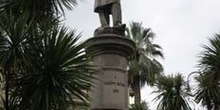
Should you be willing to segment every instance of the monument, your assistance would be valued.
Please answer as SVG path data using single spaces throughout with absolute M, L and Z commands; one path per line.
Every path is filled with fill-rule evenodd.
M 94 75 L 95 79 L 92 79 L 93 85 L 91 89 L 91 95 L 90 93 L 91 101 L 91 110 L 128 110 L 129 103 L 128 98 L 128 80 L 127 76 L 128 60 L 134 51 L 135 46 L 134 42 L 129 39 L 125 37 L 125 26 L 122 22 L 121 17 L 121 11 L 120 0 L 95 0 L 95 7 L 94 11 L 98 13 L 100 18 L 101 26 L 95 30 L 94 35 L 91 39 L 87 40 L 88 48 L 87 46 L 87 51 L 99 50 L 98 54 L 93 58 L 92 63 L 97 69 L 97 74 Z M 113 26 L 110 26 L 110 15 L 112 15 L 113 22 Z

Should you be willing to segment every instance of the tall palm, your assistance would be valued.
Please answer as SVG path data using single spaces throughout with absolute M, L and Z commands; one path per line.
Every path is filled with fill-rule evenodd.
M 129 65 L 129 72 L 128 70 L 129 78 L 129 83 L 131 87 L 132 90 L 134 91 L 135 101 L 136 104 L 140 104 L 141 98 L 140 90 L 146 83 L 149 85 L 153 85 L 154 82 L 157 75 L 158 75 L 163 71 L 163 67 L 162 66 L 155 58 L 156 57 L 162 57 L 163 59 L 163 55 L 161 51 L 162 48 L 157 44 L 155 44 L 153 43 L 153 39 L 155 36 L 153 32 L 152 32 L 150 28 L 143 28 L 141 23 L 133 22 L 130 25 L 130 29 L 127 29 L 127 33 L 128 31 L 127 37 L 135 42 L 136 46 L 135 52 L 133 58 L 130 60 Z
M 153 92 L 154 93 L 158 94 L 154 100 L 160 101 L 157 107 L 158 110 L 192 110 L 186 98 L 192 96 L 186 92 L 184 88 L 184 84 L 183 77 L 179 74 L 175 76 L 171 75 L 167 76 L 162 76 L 158 77 L 156 85 L 157 88 L 158 89 Z
M 200 68 L 203 72 L 200 76 L 196 77 L 196 79 L 198 83 L 198 87 L 196 91 L 196 99 L 198 102 L 202 101 L 202 104 L 207 107 L 208 110 L 214 109 L 215 110 L 219 110 L 220 106 L 220 83 L 219 85 L 220 77 L 220 54 L 220 35 L 218 34 L 217 33 L 214 37 L 209 39 L 209 42 L 211 42 L 207 45 L 203 45 L 204 51 L 202 52 L 201 53 L 199 57 L 200 58 L 199 62 L 199 66 Z

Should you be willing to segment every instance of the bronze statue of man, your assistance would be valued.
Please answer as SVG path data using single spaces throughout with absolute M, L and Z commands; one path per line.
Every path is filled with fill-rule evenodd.
M 121 8 L 120 4 L 120 0 L 95 0 L 95 6 L 94 11 L 98 13 L 99 15 L 100 20 L 102 28 L 103 27 L 109 26 L 110 22 L 110 17 L 108 16 L 112 15 L 113 22 L 113 26 L 122 26 Z

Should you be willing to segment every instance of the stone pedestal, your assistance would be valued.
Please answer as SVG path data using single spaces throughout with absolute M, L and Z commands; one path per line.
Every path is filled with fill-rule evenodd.
M 94 49 L 96 50 L 100 50 L 99 54 L 93 58 L 93 62 L 92 62 L 96 67 L 98 72 L 93 76 L 97 78 L 98 79 L 93 79 L 94 86 L 92 87 L 91 96 L 91 110 L 128 110 L 129 103 L 128 96 L 128 79 L 127 77 L 128 59 L 134 50 L 135 44 L 130 40 L 124 37 L 124 32 L 121 32 L 121 30 L 116 28 L 112 28 L 108 27 L 107 29 L 102 30 L 98 30 L 95 32 L 95 36 L 87 41 L 88 45 L 87 51 L 90 51 Z

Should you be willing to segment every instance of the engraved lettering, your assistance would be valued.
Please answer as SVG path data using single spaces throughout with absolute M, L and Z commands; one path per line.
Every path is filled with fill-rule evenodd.
M 125 87 L 125 84 L 121 82 L 117 82 L 117 86 Z
M 114 93 L 118 93 L 120 91 L 118 89 L 114 89 L 113 91 Z
M 105 82 L 105 85 L 116 85 L 116 82 Z

